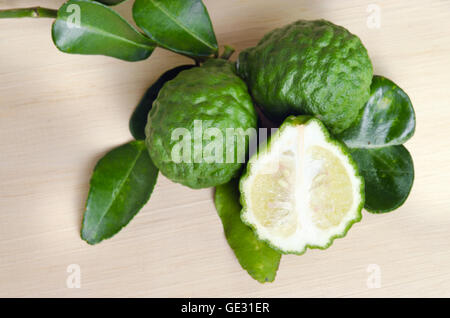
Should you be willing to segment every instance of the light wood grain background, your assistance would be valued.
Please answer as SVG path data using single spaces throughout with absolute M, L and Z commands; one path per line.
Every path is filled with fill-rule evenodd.
M 202 297 L 260 297 L 335 296 L 339 297 L 422 296 L 450 296 L 450 1 L 442 0 L 387 1 L 205 0 L 220 44 L 229 44 L 239 50 L 253 45 L 269 30 L 299 19 L 324 18 L 346 27 L 362 39 L 373 61 L 375 72 L 391 78 L 410 95 L 418 117 L 416 135 L 406 144 L 415 161 L 416 179 L 410 198 L 401 208 L 391 214 L 375 215 L 364 212 L 363 219 L 350 230 L 346 238 L 337 240 L 327 251 L 312 250 L 301 256 L 283 256 L 276 282 L 262 285 L 253 280 L 240 267 L 224 238 L 221 224 L 213 205 L 212 190 L 191 190 L 160 177 L 150 202 L 120 234 L 96 246 L 89 246 L 79 238 L 80 225 L 91 172 L 97 160 L 111 148 L 131 140 L 128 130 L 128 119 L 140 97 L 148 87 L 164 70 L 189 61 L 183 57 L 158 49 L 149 60 L 136 63 L 124 62 L 106 57 L 61 54 L 52 44 L 50 34 L 51 20 L 0 20 L 0 296 L 75 297 L 87 296 Z M 38 0 L 0 0 L 0 9 L 36 5 L 58 8 L 64 1 Z M 67 266 L 77 263 L 81 269 L 81 289 L 71 289 L 66 286 Z M 377 4 L 381 10 L 381 27 L 373 30 L 367 26 L 369 4 Z M 382 288 L 368 288 L 369 264 L 379 265 Z M 115 8 L 130 21 L 132 0 Z

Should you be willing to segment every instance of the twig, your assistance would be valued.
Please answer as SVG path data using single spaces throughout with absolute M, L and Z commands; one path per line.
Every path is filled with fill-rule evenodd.
M 235 51 L 235 49 L 227 45 L 225 45 L 224 48 L 224 50 L 220 57 L 222 59 L 228 60 Z
M 24 17 L 33 18 L 56 18 L 57 16 L 57 10 L 50 9 L 46 8 L 36 7 L 32 7 L 30 8 L 9 9 L 7 10 L 0 10 L 0 19 L 5 18 L 26 18 Z

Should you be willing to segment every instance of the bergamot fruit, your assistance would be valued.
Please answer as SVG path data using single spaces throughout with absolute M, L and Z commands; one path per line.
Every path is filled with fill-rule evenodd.
M 174 181 L 192 188 L 202 188 L 215 186 L 226 183 L 238 174 L 241 166 L 244 161 L 237 157 L 243 146 L 246 152 L 251 134 L 244 135 L 252 128 L 256 134 L 257 120 L 257 115 L 246 85 L 235 73 L 234 65 L 222 59 L 215 59 L 205 62 L 202 66 L 180 72 L 175 78 L 164 85 L 155 101 L 149 114 L 146 129 L 146 142 L 151 158 L 155 164 L 165 176 Z M 227 137 L 231 134 L 237 134 L 233 138 L 234 142 L 228 143 Z
M 364 202 L 364 183 L 351 156 L 343 144 L 332 139 L 325 127 L 319 120 L 309 116 L 292 116 L 287 118 L 278 131 L 273 135 L 265 148 L 260 149 L 257 155 L 252 156 L 240 181 L 241 202 L 243 207 L 241 214 L 242 221 L 253 228 L 258 237 L 282 253 L 302 254 L 308 248 L 327 248 L 335 238 L 343 237 L 352 225 L 361 219 L 361 212 Z
M 238 74 L 245 80 L 256 103 L 270 119 L 281 122 L 289 115 L 307 114 L 317 116 L 334 133 L 338 133 L 349 127 L 357 117 L 360 110 L 369 98 L 370 86 L 373 73 L 371 61 L 365 48 L 358 37 L 352 34 L 344 28 L 324 20 L 307 21 L 301 20 L 284 27 L 273 30 L 264 36 L 257 46 L 244 50 L 239 56 L 237 64 Z

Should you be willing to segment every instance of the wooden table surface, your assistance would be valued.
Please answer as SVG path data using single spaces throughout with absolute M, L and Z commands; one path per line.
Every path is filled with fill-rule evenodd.
M 70 55 L 59 52 L 52 44 L 50 33 L 51 19 L 0 20 L 0 296 L 75 297 L 87 296 L 190 297 L 313 297 L 450 296 L 450 0 L 366 1 L 210 0 L 206 3 L 220 44 L 230 44 L 239 51 L 254 44 L 269 30 L 299 19 L 325 18 L 345 27 L 360 37 L 369 51 L 376 74 L 382 74 L 399 84 L 411 96 L 417 116 L 416 134 L 407 144 L 415 163 L 415 183 L 408 201 L 395 212 L 377 216 L 364 211 L 362 221 L 354 226 L 344 239 L 338 239 L 327 251 L 311 250 L 302 256 L 283 256 L 275 283 L 262 285 L 253 280 L 238 264 L 224 237 L 221 223 L 214 208 L 211 189 L 193 190 L 173 183 L 161 176 L 150 201 L 125 229 L 113 238 L 91 247 L 80 239 L 79 232 L 90 175 L 97 160 L 109 150 L 130 140 L 128 119 L 145 89 L 166 69 L 187 62 L 186 58 L 158 49 L 149 60 L 135 63 L 125 62 L 106 57 Z M 48 0 L 33 1 L 17 0 L 0 0 L 0 9 L 37 5 L 58 8 L 64 1 Z M 80 270 L 81 288 L 69 288 L 67 282 L 72 266 Z M 131 21 L 131 0 L 115 8 Z M 379 29 L 372 23 L 379 12 Z

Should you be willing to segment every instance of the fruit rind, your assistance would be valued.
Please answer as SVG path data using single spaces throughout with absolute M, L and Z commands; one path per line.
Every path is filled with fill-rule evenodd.
M 365 196 L 364 191 L 364 180 L 359 172 L 358 167 L 351 156 L 346 145 L 334 139 L 333 139 L 323 123 L 319 120 L 310 116 L 289 116 L 283 123 L 277 132 L 269 138 L 268 142 L 259 149 L 258 153 L 270 150 L 272 143 L 276 142 L 279 137 L 287 127 L 307 124 L 311 121 L 316 122 L 319 126 L 327 143 L 332 144 L 340 149 L 342 153 L 348 160 L 348 162 L 352 167 L 355 173 L 351 176 L 359 180 L 360 185 L 359 189 L 360 201 L 354 213 L 355 217 L 349 221 L 341 232 L 330 237 L 327 243 L 322 245 L 306 244 L 302 250 L 283 250 L 276 246 L 268 239 L 261 236 L 255 225 L 250 222 L 246 216 L 248 212 L 247 205 L 247 199 L 245 192 L 245 183 L 251 172 L 251 166 L 257 159 L 258 154 L 254 154 L 250 159 L 243 174 L 242 175 L 239 183 L 239 187 L 241 195 L 240 199 L 242 207 L 241 216 L 242 221 L 253 230 L 258 239 L 262 240 L 275 250 L 282 254 L 292 254 L 301 255 L 305 253 L 307 249 L 319 249 L 323 250 L 331 246 L 335 239 L 344 237 L 352 226 L 354 224 L 358 222 L 362 219 L 362 211 L 364 204 L 364 200 Z
M 314 115 L 322 121 L 333 134 L 337 134 L 349 127 L 356 118 L 369 97 L 369 93 L 373 72 L 373 68 L 367 51 L 358 37 L 342 27 L 325 20 L 301 20 L 271 31 L 264 36 L 255 47 L 248 48 L 240 53 L 237 63 L 238 74 L 246 80 L 255 103 L 259 105 L 269 119 L 280 122 L 289 115 Z
M 165 83 L 153 105 L 152 109 L 149 114 L 146 129 L 146 144 L 152 159 L 163 175 L 173 181 L 195 189 L 211 187 L 226 183 L 239 174 L 242 166 L 241 161 L 226 162 L 228 152 L 237 153 L 238 143 L 234 142 L 234 148 L 225 146 L 228 128 L 233 131 L 253 129 L 256 133 L 257 123 L 257 115 L 255 110 L 245 82 L 236 75 L 232 64 L 224 60 L 215 59 L 206 61 L 202 66 L 180 72 L 174 79 Z M 222 162 L 206 163 L 203 157 L 198 161 L 194 158 L 196 150 L 195 135 L 196 124 L 200 124 L 204 134 L 209 129 L 219 130 L 223 139 Z M 174 140 L 172 134 L 175 129 L 186 132 L 192 137 L 190 158 L 190 162 L 183 160 L 177 163 L 172 159 L 172 149 L 180 140 Z M 199 143 L 204 151 L 210 142 L 202 138 Z M 247 137 L 245 146 L 246 150 L 249 143 Z
M 129 129 L 133 137 L 137 140 L 145 140 L 145 127 L 147 122 L 148 114 L 152 107 L 153 102 L 157 97 L 159 92 L 165 83 L 175 78 L 181 71 L 189 69 L 196 66 L 192 64 L 184 64 L 168 70 L 161 75 L 146 91 L 133 112 L 131 117 L 129 121 Z

